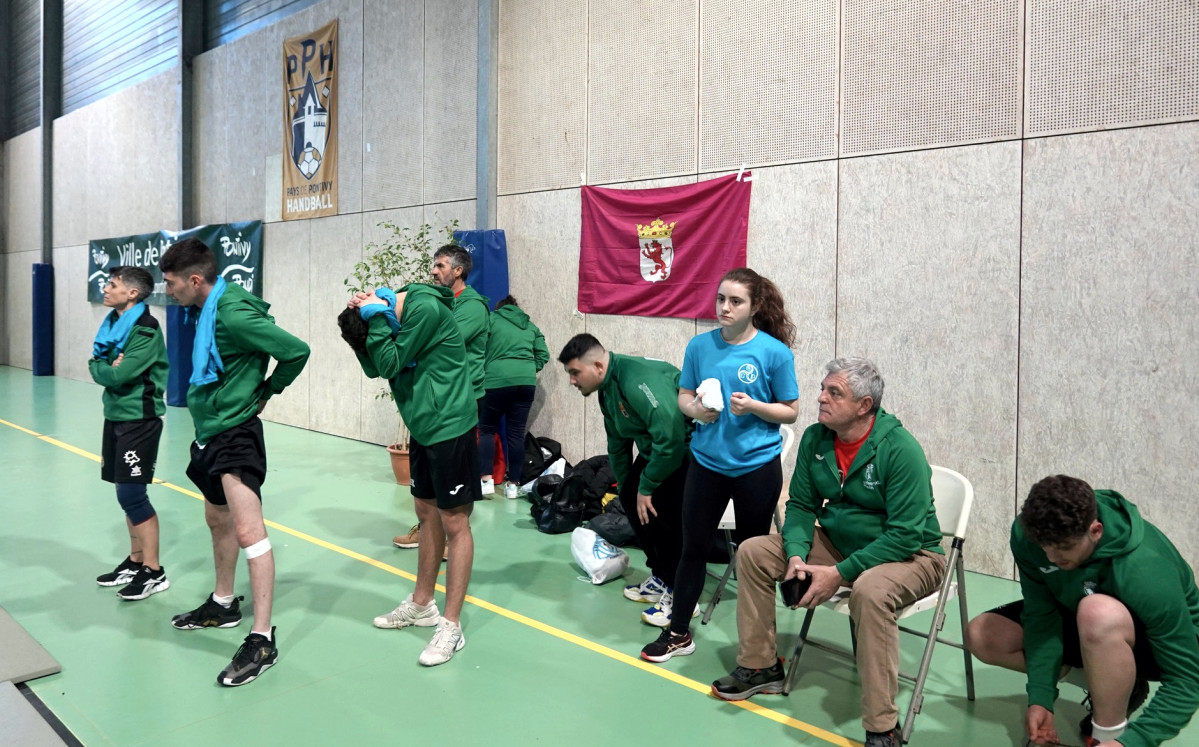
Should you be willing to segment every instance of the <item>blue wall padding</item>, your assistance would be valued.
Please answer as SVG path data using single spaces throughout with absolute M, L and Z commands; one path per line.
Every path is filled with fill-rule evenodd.
M 167 404 L 171 406 L 184 407 L 187 403 L 187 394 L 192 368 L 192 351 L 196 325 L 184 323 L 185 309 L 177 305 L 166 306 L 166 340 L 169 364 L 169 370 L 166 397 Z
M 54 277 L 52 265 L 44 263 L 33 263 L 32 269 L 32 373 L 37 376 L 48 376 L 54 374 Z

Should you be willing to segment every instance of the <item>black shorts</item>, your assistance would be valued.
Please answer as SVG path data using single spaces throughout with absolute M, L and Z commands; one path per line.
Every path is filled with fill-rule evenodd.
M 1144 624 L 1136 615 L 1132 615 L 1134 626 L 1135 643 L 1133 652 L 1138 675 L 1148 680 L 1159 681 L 1161 677 L 1161 671 L 1153 655 Z M 1083 662 L 1076 617 L 1062 606 L 1060 610 L 1063 627 L 1063 663 L 1073 668 L 1083 668 Z M 987 612 L 1000 615 L 1022 626 L 1023 600 L 1018 600 L 992 609 Z
M 477 461 L 477 445 L 475 431 L 473 427 L 460 436 L 426 446 L 420 444 L 413 440 L 410 445 L 410 462 L 413 497 L 428 500 L 435 499 L 438 509 L 448 509 L 470 504 L 482 498 Z
M 113 483 L 136 483 L 149 484 L 153 480 L 159 443 L 163 428 L 162 418 L 154 418 L 131 421 L 104 421 L 101 456 L 101 480 Z
M 246 422 L 221 433 L 203 447 L 194 441 L 191 446 L 191 459 L 186 474 L 199 489 L 207 501 L 215 505 L 226 505 L 227 501 L 221 481 L 221 474 L 234 474 L 261 499 L 261 485 L 265 480 L 267 465 L 262 423 L 256 416 Z

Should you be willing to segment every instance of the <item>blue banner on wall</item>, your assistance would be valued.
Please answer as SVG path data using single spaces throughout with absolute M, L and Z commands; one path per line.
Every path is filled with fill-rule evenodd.
M 478 231 L 454 231 L 453 238 L 471 253 L 474 266 L 466 282 L 479 293 L 489 299 L 490 310 L 494 310 L 496 303 L 509 294 L 509 282 L 507 252 L 505 233 L 500 229 Z

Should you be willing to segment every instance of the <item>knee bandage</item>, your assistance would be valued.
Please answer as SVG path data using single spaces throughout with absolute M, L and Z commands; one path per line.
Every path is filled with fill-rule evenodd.
M 264 555 L 272 549 L 269 538 L 265 538 L 243 549 L 247 560 L 256 558 Z
M 116 483 L 116 493 L 120 504 L 131 524 L 135 526 L 145 522 L 154 516 L 155 512 L 148 499 L 146 485 L 139 483 Z

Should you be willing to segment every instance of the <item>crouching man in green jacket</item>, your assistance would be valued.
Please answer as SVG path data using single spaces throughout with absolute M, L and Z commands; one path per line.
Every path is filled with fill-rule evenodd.
M 971 652 L 984 662 L 1027 673 L 1026 731 L 1035 744 L 1058 744 L 1053 715 L 1058 680 L 1064 667 L 1083 667 L 1094 712 L 1079 725 L 1088 746 L 1148 747 L 1176 737 L 1199 707 L 1199 595 L 1192 570 L 1165 534 L 1140 516 L 1138 508 L 1113 490 L 1093 490 L 1084 480 L 1057 474 L 1034 484 L 1011 530 L 1010 544 L 1019 573 L 1023 599 L 979 615 L 968 625 L 967 640 Z M 1149 679 L 1162 682 L 1155 696 L 1138 719 L 1127 719 L 1147 698 Z
M 271 622 L 275 569 L 274 558 L 263 520 L 261 486 L 266 477 L 267 465 L 262 424 L 258 417 L 270 397 L 283 391 L 302 371 L 311 352 L 308 345 L 277 326 L 267 312 L 270 304 L 218 276 L 214 255 L 207 245 L 193 237 L 172 244 L 159 260 L 168 295 L 192 311 L 199 310 L 192 355 L 193 368 L 187 398 L 196 433 L 187 474 L 205 497 L 205 517 L 212 536 L 216 578 L 214 592 L 196 609 L 173 617 L 172 626 L 182 630 L 236 626 L 241 622 L 240 597 L 234 596 L 234 579 L 239 550 L 245 550 L 255 613 L 252 630 L 227 667 L 217 677 L 219 685 L 238 686 L 251 682 L 278 661 L 278 644 Z M 278 362 L 270 378 L 266 374 L 271 358 Z
M 726 700 L 742 700 L 756 693 L 782 693 L 784 672 L 776 651 L 775 583 L 795 577 L 812 581 L 797 605 L 811 609 L 831 598 L 843 586 L 853 587 L 848 601 L 857 637 L 856 659 L 861 683 L 861 707 L 866 747 L 902 747 L 896 704 L 899 668 L 897 610 L 938 589 L 946 564 L 931 492 L 931 469 L 920 445 L 895 417 L 880 408 L 885 383 L 873 363 L 860 357 L 828 362 L 818 401 L 818 422 L 808 427 L 800 439 L 782 533 L 748 539 L 737 551 L 739 649 L 735 671 L 713 683 L 712 694 Z
M 417 660 L 426 667 L 447 663 L 465 644 L 461 614 L 472 568 L 474 548 L 470 520 L 474 502 L 481 499 L 475 432 L 478 416 L 467 353 L 458 325 L 454 323 L 454 295 L 449 288 L 414 283 L 394 291 L 384 288 L 355 295 L 337 321 L 367 377 L 387 379 L 401 417 L 410 430 L 411 495 L 421 528 L 416 589 L 392 611 L 373 619 L 377 628 L 435 627 L 434 635 Z M 437 574 L 448 542 L 448 559 L 444 616 L 439 613 L 434 597 Z

